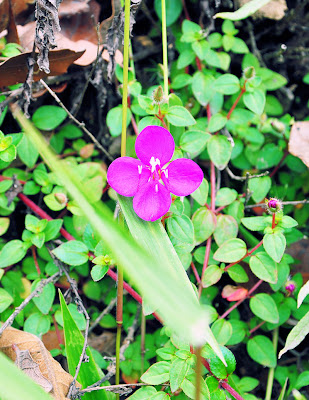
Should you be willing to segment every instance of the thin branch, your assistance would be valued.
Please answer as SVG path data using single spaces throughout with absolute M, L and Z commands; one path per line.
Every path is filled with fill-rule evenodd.
M 1 336 L 3 332 L 7 327 L 11 326 L 13 322 L 16 317 L 30 302 L 34 297 L 36 297 L 41 293 L 45 286 L 46 286 L 50 283 L 55 283 L 59 278 L 62 274 L 62 273 L 63 272 L 59 271 L 47 279 L 45 279 L 41 280 L 41 281 L 37 287 L 20 305 L 20 306 L 16 307 L 15 310 L 10 316 L 3 324 L 0 328 L 0 336 Z
M 245 181 L 246 179 L 250 179 L 257 178 L 269 175 L 269 171 L 267 171 L 263 173 L 256 175 L 250 175 L 249 173 L 248 177 L 246 176 L 237 176 L 231 171 L 229 167 L 225 167 L 227 168 L 225 169 L 230 177 L 235 180 L 241 181 Z
M 133 322 L 131 326 L 129 327 L 127 336 L 126 336 L 120 349 L 120 360 L 125 360 L 124 353 L 127 348 L 132 341 L 133 341 L 135 332 L 138 326 L 138 322 L 140 313 L 140 306 L 137 311 Z
M 295 201 L 291 201 L 279 202 L 283 205 L 294 205 L 303 204 L 307 204 L 309 203 L 309 199 L 305 199 L 303 200 Z M 266 208 L 267 206 L 267 204 L 265 203 L 259 203 L 251 205 L 247 205 L 246 204 L 245 209 L 249 209 L 257 207 L 261 207 Z
M 67 112 L 69 118 L 81 129 L 89 136 L 98 149 L 100 149 L 106 156 L 110 161 L 111 161 L 115 160 L 113 158 L 107 151 L 97 140 L 93 134 L 86 128 L 84 123 L 77 120 L 65 106 L 58 97 L 45 82 L 45 81 L 41 79 L 40 82 L 47 90 L 56 101 L 59 105 L 61 107 Z
M 116 298 L 112 299 L 108 306 L 103 310 L 92 324 L 89 329 L 89 333 L 91 333 L 93 329 L 97 326 L 104 316 L 110 312 L 116 304 L 117 298 L 115 297 Z
M 87 388 L 80 390 L 79 394 L 83 395 L 84 393 L 100 390 L 104 390 L 111 391 L 116 393 L 116 389 L 128 388 L 140 386 L 150 386 L 149 384 L 145 383 L 132 383 L 130 384 L 124 384 L 105 386 L 101 387 Z M 161 386 L 169 386 L 169 384 L 161 384 Z

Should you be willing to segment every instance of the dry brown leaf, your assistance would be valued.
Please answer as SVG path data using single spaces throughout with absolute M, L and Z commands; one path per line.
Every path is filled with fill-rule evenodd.
M 7 28 L 9 20 L 9 4 L 8 0 L 0 0 L 0 32 L 1 32 Z
M 53 387 L 50 393 L 54 398 L 56 400 L 65 400 L 71 383 L 73 379 L 71 375 L 64 371 L 60 364 L 55 360 L 47 350 L 41 340 L 36 336 L 30 333 L 20 331 L 14 328 L 7 327 L 0 338 L 0 351 L 7 355 L 14 363 L 16 359 L 16 353 L 13 348 L 15 344 L 19 350 L 29 350 L 31 357 L 36 364 L 38 364 L 40 372 L 46 380 L 47 379 Z
M 288 7 L 287 8 L 286 0 L 273 0 L 268 3 L 262 7 L 254 14 L 253 13 L 253 18 L 266 18 L 276 20 L 281 20 L 285 15 L 285 11 L 287 11 Z M 238 0 L 238 6 L 240 7 L 252 0 Z
M 300 122 L 296 122 L 292 125 L 289 141 L 289 152 L 293 155 L 301 159 L 306 166 L 309 167 L 309 121 L 304 121 Z
M 27 66 L 27 58 L 32 53 L 28 52 L 29 53 L 23 53 L 17 56 L 8 58 L 7 60 L 0 64 L 0 88 L 18 83 L 24 82 L 27 76 L 28 71 Z M 54 50 L 49 52 L 50 70 L 50 76 L 57 76 L 65 73 L 70 65 L 83 54 L 83 51 L 76 52 L 71 50 L 65 49 L 67 50 Z M 39 70 L 38 66 L 36 64 L 33 79 L 37 81 L 47 76 L 45 72 Z

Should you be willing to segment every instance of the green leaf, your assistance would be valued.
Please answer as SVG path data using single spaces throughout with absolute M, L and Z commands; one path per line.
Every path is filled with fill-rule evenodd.
M 7 232 L 5 231 L 7 231 L 10 224 L 10 219 L 8 218 L 0 218 L 0 236 L 1 236 Z
M 252 197 L 255 202 L 258 203 L 264 199 L 268 193 L 271 187 L 272 181 L 271 183 L 271 179 L 268 175 L 263 177 L 249 179 L 248 186 L 249 190 L 254 193 L 252 193 Z
M 194 41 L 192 44 L 192 48 L 199 59 L 203 60 L 204 59 L 208 49 L 209 49 L 209 43 L 205 40 L 201 40 L 203 41 Z
M 212 133 L 220 130 L 225 126 L 227 122 L 227 118 L 221 114 L 219 113 L 215 114 L 211 117 L 211 118 L 208 125 L 208 131 Z
M 106 123 L 109 129 L 111 136 L 115 137 L 120 135 L 122 130 L 122 105 L 113 108 L 108 111 L 106 118 Z M 130 123 L 131 119 L 131 112 L 128 108 L 127 112 L 126 127 L 127 125 L 127 128 Z
M 279 226 L 286 229 L 292 228 L 298 225 L 298 222 L 296 220 L 289 216 L 285 215 L 279 222 L 277 226 Z
M 142 375 L 140 379 L 144 382 L 149 384 L 154 385 L 160 384 L 166 382 L 169 378 L 169 374 L 171 366 L 172 365 L 168 362 L 164 361 L 161 361 L 154 364 Z
M 269 234 L 265 234 L 263 240 L 263 245 L 265 250 L 271 258 L 275 261 L 279 263 L 280 262 L 285 250 L 286 246 L 286 239 L 284 235 L 280 232 L 274 232 Z
M 270 295 L 263 293 L 259 293 L 250 299 L 250 308 L 253 313 L 260 318 L 265 321 L 270 322 L 276 324 L 279 320 L 279 316 L 277 307 L 275 302 Z
M 224 345 L 228 342 L 232 335 L 233 330 L 230 322 L 224 319 L 219 319 L 215 321 L 211 327 L 211 329 L 218 342 L 220 345 Z
M 275 368 L 277 364 L 276 356 L 273 345 L 271 341 L 268 337 L 262 335 L 258 335 L 248 340 L 247 346 L 247 350 L 249 355 L 253 360 L 262 365 L 271 368 Z
M 281 75 L 273 71 L 266 68 L 260 68 L 258 74 L 262 79 L 263 84 L 268 91 L 276 90 L 287 84 L 287 79 Z
M 246 217 L 241 219 L 241 223 L 248 229 L 252 231 L 262 231 L 269 225 L 267 222 L 267 221 L 264 216 L 258 216 L 256 217 Z
M 303 302 L 303 301 L 309 293 L 309 281 L 307 281 L 307 282 L 300 290 L 298 294 L 297 303 L 297 304 L 298 309 Z
M 239 80 L 235 75 L 229 74 L 224 74 L 219 77 L 214 83 L 213 88 L 217 91 L 223 94 L 228 95 L 236 93 L 240 90 L 240 84 Z
M 18 399 L 29 400 L 52 400 L 53 398 L 47 393 L 35 382 L 30 378 L 21 370 L 10 360 L 0 351 L 0 367 L 1 371 L 0 378 L 0 388 L 1 396 L 2 400 L 14 400 Z
M 31 314 L 26 320 L 24 324 L 24 331 L 31 333 L 39 337 L 48 332 L 50 328 L 51 323 L 50 322 L 50 317 L 46 315 L 44 315 L 38 312 Z
M 169 26 L 173 24 L 179 17 L 182 11 L 182 1 L 180 0 L 169 0 L 166 4 L 166 22 L 167 26 Z M 160 20 L 162 20 L 162 13 L 161 0 L 155 0 L 154 7 L 157 14 Z
M 12 162 L 16 157 L 16 148 L 13 144 L 6 149 L 2 151 L 0 151 L 0 159 L 5 162 Z
M 280 359 L 282 355 L 286 353 L 289 350 L 293 349 L 301 343 L 309 332 L 309 312 L 307 312 L 304 317 L 302 317 L 300 321 L 293 328 L 288 335 L 286 341 L 284 348 L 279 352 L 278 358 Z
M 248 92 L 244 93 L 243 98 L 244 103 L 248 109 L 259 115 L 263 113 L 265 105 L 266 99 L 264 92 L 258 89 L 257 89 L 253 92 Z
M 245 4 L 236 11 L 234 12 L 223 12 L 215 14 L 214 18 L 219 18 L 226 19 L 234 21 L 245 19 L 256 12 L 258 10 L 269 2 L 271 0 L 252 0 Z
M 71 375 L 75 375 L 75 370 L 78 364 L 84 343 L 84 338 L 72 317 L 61 292 L 59 290 L 59 293 L 61 308 L 64 324 L 64 331 L 67 357 L 69 372 Z M 84 388 L 96 382 L 104 376 L 101 370 L 97 366 L 90 351 L 89 346 L 86 351 L 86 355 L 89 357 L 89 361 L 82 363 L 78 374 L 77 379 Z M 108 396 L 106 392 L 102 390 L 97 392 L 88 393 L 84 394 L 85 400 L 107 400 Z
M 11 265 L 16 264 L 25 257 L 25 256 L 27 252 L 27 247 L 22 241 L 18 240 L 12 240 L 4 245 L 0 253 L 0 268 L 4 268 Z
M 1 288 L 0 289 L 0 313 L 1 313 L 5 310 L 13 303 L 13 299 L 12 297 L 5 289 Z
M 255 389 L 259 384 L 259 380 L 251 377 L 243 377 L 239 382 L 237 385 L 238 389 L 243 392 L 249 392 Z
M 59 211 L 65 208 L 66 207 L 66 203 L 58 203 L 60 202 L 56 200 L 55 193 L 51 193 L 47 195 L 43 197 L 43 199 L 48 208 L 54 211 Z
M 226 262 L 230 263 L 235 262 L 239 260 L 246 255 L 247 251 L 246 245 L 244 241 L 240 239 L 230 239 L 222 244 L 215 253 L 213 257 L 214 257 L 214 259 L 222 262 Z
M 187 243 L 193 246 L 194 242 L 194 228 L 192 222 L 189 217 L 188 218 L 186 215 L 174 216 L 167 219 L 166 223 L 168 231 L 170 236 L 174 236 L 177 240 L 179 242 Z
M 282 106 L 278 99 L 274 96 L 270 95 L 267 95 L 266 98 L 265 111 L 268 116 L 279 116 L 283 114 L 283 110 L 284 111 Z
M 75 240 L 76 241 L 71 241 L 64 243 L 53 250 L 54 255 L 65 263 L 71 265 L 81 265 L 88 261 L 89 258 L 88 253 L 88 249 L 86 245 L 82 242 Z
M 196 375 L 194 374 L 189 374 L 184 380 L 181 385 L 181 387 L 186 396 L 187 396 L 191 399 L 196 399 L 196 392 L 195 388 L 196 382 Z M 206 384 L 204 379 L 201 379 L 200 382 L 201 386 L 200 391 L 200 400 L 210 400 L 210 395 L 209 390 Z
M 238 54 L 244 54 L 249 53 L 249 49 L 247 45 L 244 40 L 243 40 L 239 38 L 235 37 L 234 39 L 235 39 L 231 49 L 232 52 Z
M 136 391 L 130 396 L 126 399 L 135 400 L 147 400 L 153 395 L 157 393 L 156 389 L 152 386 L 145 386 L 143 387 L 142 387 Z
M 258 278 L 270 283 L 275 284 L 278 279 L 278 274 L 277 265 L 274 261 L 269 255 L 264 252 L 259 252 L 259 253 L 250 257 L 249 264 L 252 271 Z
M 179 106 L 174 106 L 169 107 L 167 115 L 166 113 L 166 118 L 172 125 L 177 126 L 186 126 L 193 125 L 197 122 L 195 120 L 190 113 L 185 107 Z
M 55 287 L 53 283 L 49 283 L 49 284 L 45 286 L 41 292 L 40 292 L 38 297 L 33 297 L 33 301 L 39 310 L 44 314 L 48 314 L 53 304 L 53 303 L 55 296 L 56 290 L 55 292 Z M 38 280 L 33 282 L 31 291 L 33 292 L 41 282 L 42 281 Z
M 216 222 L 216 218 L 214 214 L 209 210 L 205 207 L 200 207 L 193 215 L 192 220 L 194 228 L 195 240 L 196 244 L 202 243 L 204 241 L 209 238 L 214 231 L 215 230 Z
M 238 230 L 238 224 L 236 220 L 231 216 L 229 215 L 219 214 L 217 217 L 217 223 L 214 235 L 215 240 L 218 246 L 220 246 L 227 240 L 238 237 L 237 236 Z
M 169 374 L 170 385 L 171 391 L 174 392 L 180 387 L 190 367 L 188 363 L 185 359 L 176 358 L 172 363 L 170 369 L 170 376 Z
M 207 149 L 211 160 L 219 170 L 223 170 L 227 165 L 230 159 L 232 151 L 232 146 L 229 140 L 225 136 L 221 135 L 214 135 L 207 141 Z
M 201 105 L 206 106 L 214 95 L 213 85 L 214 79 L 212 76 L 207 76 L 201 72 L 199 71 L 194 74 L 192 81 L 192 90 L 194 95 L 197 100 Z
M 216 206 L 220 206 L 219 207 L 228 205 L 235 201 L 237 197 L 238 194 L 236 190 L 235 189 L 225 188 L 221 188 L 217 193 L 215 202 Z
M 194 156 L 198 155 L 199 154 L 205 149 L 207 141 L 209 140 L 210 136 L 207 132 L 202 131 L 198 130 L 191 130 L 183 133 L 180 138 L 179 142 L 179 146 L 182 150 L 187 152 Z
M 209 190 L 209 186 L 208 182 L 204 177 L 203 180 L 201 184 L 198 189 L 196 189 L 192 194 L 191 192 L 191 197 L 198 203 L 203 206 L 204 205 L 206 204 L 207 199 Z
M 45 242 L 47 242 L 55 238 L 60 230 L 62 225 L 62 223 L 63 221 L 59 219 L 55 219 L 55 220 L 48 221 L 45 229 L 44 230 L 45 238 Z
M 191 49 L 185 49 L 187 50 L 183 50 L 180 54 L 177 61 L 177 68 L 180 69 L 181 69 L 191 64 L 192 64 L 196 57 L 194 51 Z
M 192 82 L 192 78 L 189 74 L 183 73 L 185 74 L 180 74 L 175 77 L 172 82 L 171 87 L 175 90 L 180 89 L 188 85 Z
M 203 288 L 206 288 L 213 285 L 219 281 L 223 273 L 223 270 L 217 265 L 208 265 L 206 269 L 203 276 L 202 280 Z M 224 344 L 222 343 L 218 342 L 220 343 L 218 344 Z
M 228 320 L 232 326 L 232 335 L 228 342 L 225 344 L 229 346 L 237 344 L 242 342 L 247 334 L 248 332 L 248 328 L 246 323 L 242 321 L 233 319 Z
M 66 111 L 62 108 L 57 106 L 51 105 L 45 105 L 47 106 L 42 106 L 37 109 L 32 116 L 32 120 L 35 126 L 39 129 L 49 131 L 53 130 L 57 127 L 66 119 L 67 115 Z
M 102 279 L 106 274 L 109 268 L 107 265 L 95 265 L 91 270 L 91 276 L 94 281 L 98 281 Z
M 224 379 L 230 374 L 233 373 L 236 367 L 236 361 L 234 356 L 232 352 L 228 349 L 226 347 L 220 346 L 220 348 L 222 352 L 227 365 L 225 366 L 221 360 L 216 356 L 215 355 L 210 357 L 209 362 L 210 368 L 212 372 L 217 378 Z
M 227 272 L 231 279 L 238 283 L 243 283 L 248 282 L 249 278 L 246 272 L 243 267 L 238 264 L 234 265 L 227 270 Z
M 304 371 L 298 375 L 297 380 L 295 384 L 295 388 L 298 389 L 303 388 L 301 387 L 309 386 L 309 371 Z

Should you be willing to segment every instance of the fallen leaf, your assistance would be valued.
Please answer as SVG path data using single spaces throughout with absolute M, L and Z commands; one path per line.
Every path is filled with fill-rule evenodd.
M 253 13 L 253 18 L 266 18 L 276 20 L 281 20 L 285 15 L 285 11 L 289 10 L 288 9 L 286 2 L 286 0 L 272 0 L 267 4 L 262 7 L 254 14 Z M 238 0 L 238 7 L 240 7 L 252 0 Z
M 1 32 L 6 29 L 7 29 L 9 20 L 9 4 L 8 0 L 0 0 L 0 32 Z
M 52 385 L 52 389 L 50 393 L 55 400 L 65 400 L 71 383 L 73 379 L 71 375 L 64 371 L 60 364 L 55 360 L 47 350 L 41 340 L 36 336 L 30 333 L 20 331 L 14 328 L 7 327 L 0 338 L 0 351 L 7 355 L 11 360 L 16 361 L 16 353 L 13 348 L 15 344 L 21 352 L 22 351 L 28 350 L 33 362 L 37 364 L 41 375 Z
M 0 88 L 3 87 L 13 85 L 19 83 L 24 82 L 27 76 L 28 71 L 27 66 L 27 58 L 32 53 L 28 52 L 29 53 L 23 53 L 14 57 L 7 58 L 7 60 L 0 64 Z M 50 70 L 50 76 L 57 76 L 65 73 L 70 65 L 83 54 L 83 51 L 76 52 L 71 50 L 66 49 L 64 50 L 54 50 L 49 52 Z M 45 72 L 39 70 L 38 66 L 36 64 L 34 71 L 34 81 L 37 81 L 47 76 Z
M 289 152 L 293 155 L 301 159 L 306 166 L 309 167 L 309 121 L 303 121 L 299 122 L 295 122 L 292 127 L 289 140 Z
M 226 299 L 228 301 L 236 301 L 241 300 L 247 297 L 248 291 L 246 288 L 240 286 L 226 285 L 223 289 L 221 294 L 222 298 Z

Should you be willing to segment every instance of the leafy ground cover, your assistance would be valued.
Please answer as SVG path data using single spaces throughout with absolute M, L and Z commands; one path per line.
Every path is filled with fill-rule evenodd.
M 61 4 L 1 1 L 0 78 L 0 236 L 0 394 L 1 399 L 113 399 L 120 396 L 134 400 L 155 399 L 303 399 L 308 398 L 309 372 L 305 337 L 309 331 L 308 266 L 299 262 L 296 252 L 300 242 L 307 249 L 309 208 L 308 203 L 308 67 L 306 25 L 308 2 L 262 1 L 180 1 L 73 2 L 66 0 Z M 7 357 L 29 376 L 32 381 L 14 367 Z

